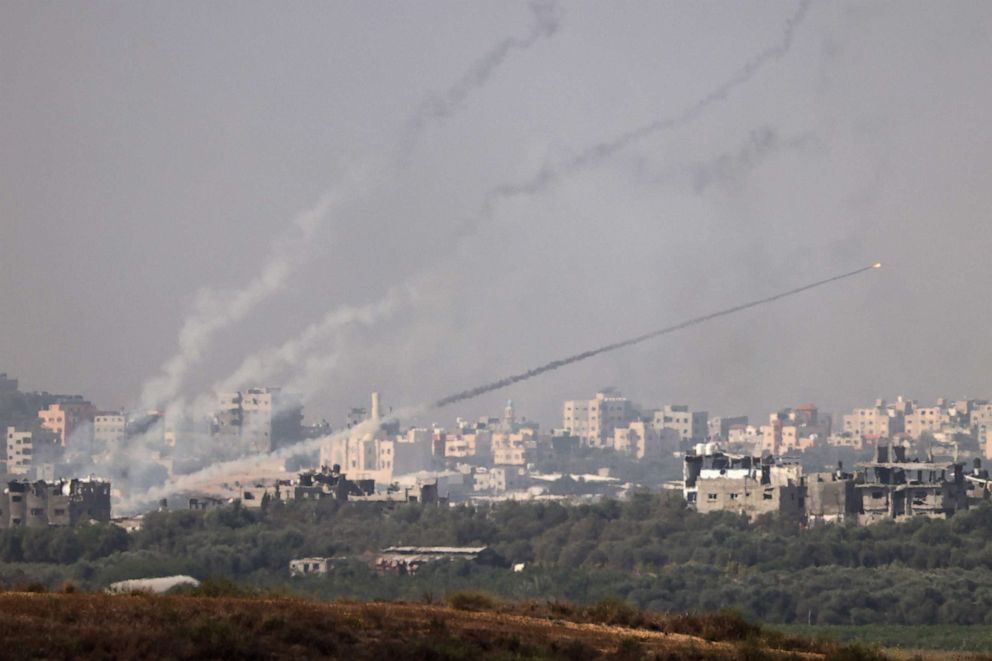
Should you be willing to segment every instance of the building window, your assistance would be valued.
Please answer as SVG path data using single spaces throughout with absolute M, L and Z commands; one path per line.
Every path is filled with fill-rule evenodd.
M 710 501 L 716 501 L 718 498 L 718 494 L 714 493 L 708 493 L 707 496 L 707 500 Z

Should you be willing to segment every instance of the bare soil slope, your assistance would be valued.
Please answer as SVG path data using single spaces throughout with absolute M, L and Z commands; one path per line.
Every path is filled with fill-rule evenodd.
M 825 658 L 841 649 L 809 649 L 799 640 L 713 640 L 664 630 L 657 622 L 639 621 L 633 627 L 596 623 L 537 605 L 502 606 L 485 610 L 467 610 L 435 605 L 396 603 L 324 603 L 291 598 L 174 596 L 2 593 L 0 599 L 0 655 L 4 658 L 345 658 L 349 659 L 606 658 L 679 658 L 712 659 L 768 658 Z

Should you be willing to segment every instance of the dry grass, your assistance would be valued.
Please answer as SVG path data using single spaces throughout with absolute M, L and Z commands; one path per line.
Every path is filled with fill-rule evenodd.
M 324 603 L 281 597 L 103 595 L 74 592 L 66 594 L 0 593 L 0 634 L 5 658 L 231 658 L 466 659 L 489 658 L 525 659 L 658 658 L 734 659 L 799 657 L 820 658 L 833 650 L 776 649 L 754 637 L 722 640 L 665 630 L 650 622 L 621 624 L 592 620 L 603 613 L 566 613 L 562 604 L 540 613 L 534 605 L 496 605 L 494 609 L 473 610 L 485 604 L 471 599 L 473 611 L 434 605 L 397 603 Z

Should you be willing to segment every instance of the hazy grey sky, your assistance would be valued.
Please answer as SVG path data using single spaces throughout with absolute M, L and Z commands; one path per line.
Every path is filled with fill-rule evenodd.
M 283 288 L 216 335 L 181 384 L 190 399 L 231 374 L 249 354 L 285 343 L 341 305 L 373 304 L 399 283 L 414 283 L 418 299 L 374 323 L 346 327 L 308 346 L 306 355 L 270 383 L 314 382 L 307 413 L 335 419 L 377 387 L 390 404 L 420 403 L 564 355 L 880 260 L 883 271 L 585 363 L 443 413 L 497 413 L 511 396 L 521 413 L 555 425 L 561 401 L 614 384 L 642 403 L 684 402 L 729 415 L 813 400 L 832 410 L 878 396 L 992 396 L 986 337 L 992 318 L 985 288 L 992 282 L 992 157 L 989 128 L 992 5 L 985 2 L 813 2 L 786 52 L 676 130 L 657 132 L 594 164 L 568 172 L 542 192 L 500 201 L 479 220 L 490 191 L 522 183 L 636 127 L 685 112 L 764 50 L 780 43 L 796 2 L 563 2 L 547 25 L 524 3 L 384 3 L 0 2 L 0 366 L 31 388 L 84 393 L 105 408 L 132 405 L 170 357 L 201 290 L 234 291 L 250 283 L 298 215 L 361 167 L 378 168 L 365 189 L 330 213 L 292 262 Z M 452 88 L 466 91 L 447 112 L 428 115 Z M 482 79 L 467 77 L 491 53 L 502 53 Z

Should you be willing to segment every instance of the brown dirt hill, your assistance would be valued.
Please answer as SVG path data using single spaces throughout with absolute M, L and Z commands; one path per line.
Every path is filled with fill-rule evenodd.
M 487 658 L 522 659 L 661 658 L 670 659 L 865 658 L 863 650 L 836 647 L 824 648 L 796 639 L 769 640 L 749 633 L 745 639 L 719 640 L 664 630 L 663 620 L 640 620 L 629 626 L 590 621 L 590 612 L 552 605 L 483 606 L 484 610 L 409 603 L 324 603 L 292 598 L 117 595 L 0 593 L 0 656 L 7 659 L 28 658 L 219 658 L 472 659 Z M 706 635 L 719 638 L 719 627 Z

